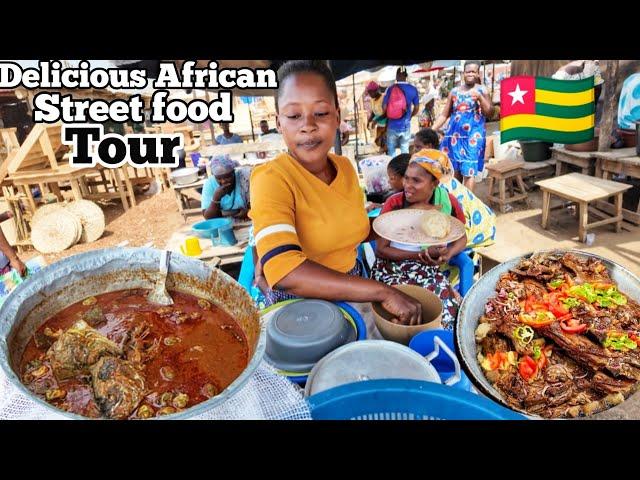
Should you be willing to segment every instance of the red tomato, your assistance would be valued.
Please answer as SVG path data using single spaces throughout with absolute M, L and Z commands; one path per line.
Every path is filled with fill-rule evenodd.
M 532 379 L 536 374 L 538 370 L 538 365 L 530 356 L 526 355 L 519 361 L 519 373 L 524 379 L 528 381 Z

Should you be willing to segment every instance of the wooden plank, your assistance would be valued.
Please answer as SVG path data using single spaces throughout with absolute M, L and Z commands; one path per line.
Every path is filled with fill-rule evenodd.
M 602 226 L 614 223 L 619 222 L 622 220 L 622 216 L 618 217 L 610 217 L 606 219 L 591 223 L 586 224 L 586 230 L 588 230 Z
M 579 203 L 579 229 L 578 234 L 580 242 L 586 242 L 586 237 L 588 226 L 588 203 L 584 201 Z
M 36 124 L 31 131 L 10 162 L 5 162 L 0 168 L 0 180 L 4 179 L 8 173 L 13 173 L 19 169 L 22 162 L 33 147 L 38 141 L 44 130 L 44 124 Z M 4 169 L 6 164 L 6 170 Z
M 602 151 L 594 152 L 594 156 L 597 158 L 607 160 L 617 160 L 621 158 L 630 157 L 636 156 L 636 151 L 634 146 L 629 148 L 615 149 L 607 151 Z
M 618 234 L 621 230 L 622 225 L 621 224 L 623 218 L 622 213 L 623 198 L 623 194 L 619 192 L 619 194 L 615 196 L 615 200 L 616 218 L 618 218 L 619 219 L 616 225 L 616 231 Z
M 485 164 L 485 168 L 491 172 L 505 173 L 523 167 L 525 162 L 518 160 L 502 160 L 497 162 L 486 165 Z
M 600 218 L 606 219 L 611 217 L 611 215 L 600 210 L 593 206 L 589 206 L 588 209 L 591 214 Z M 636 232 L 640 233 L 637 227 L 623 219 L 621 223 L 621 228 L 628 232 Z
M 135 193 L 129 177 L 127 168 L 126 166 L 119 169 L 123 175 L 123 179 L 128 195 L 132 207 L 136 206 Z
M 542 193 L 543 193 L 542 216 L 542 228 L 546 230 L 548 227 L 548 222 L 550 210 L 550 197 L 551 193 L 548 191 L 543 189 Z
M 119 169 L 109 169 L 108 172 L 112 176 L 114 184 L 116 187 L 116 191 L 120 197 L 125 213 L 129 208 L 128 201 L 124 185 L 120 177 Z
M 591 160 L 595 158 L 595 151 L 584 152 L 568 150 L 562 147 L 552 147 L 552 158 L 557 161 L 558 159 L 567 160 L 568 162 L 575 161 L 587 161 Z
M 39 143 L 42 149 L 44 154 L 46 155 L 48 159 L 51 164 L 51 169 L 52 167 L 55 171 L 58 167 L 58 165 L 56 157 L 48 135 L 40 135 Z
M 640 214 L 623 208 L 622 213 L 624 219 L 636 225 L 640 225 Z M 598 208 L 612 215 L 615 215 L 615 206 L 605 201 L 601 200 L 594 203 Z
M 538 186 L 555 194 L 561 197 L 578 202 L 588 202 L 609 197 L 633 187 L 631 185 L 620 182 L 615 182 L 576 173 L 572 173 L 562 176 L 536 182 Z
M 82 192 L 77 179 L 73 178 L 70 179 L 71 188 L 74 198 L 74 200 L 78 201 L 83 199 L 83 197 Z

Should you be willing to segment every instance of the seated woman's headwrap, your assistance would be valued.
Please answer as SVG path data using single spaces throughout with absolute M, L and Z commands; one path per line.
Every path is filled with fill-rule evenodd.
M 211 157 L 210 167 L 213 175 L 216 176 L 224 175 L 234 171 L 235 168 L 239 166 L 238 162 L 234 160 L 227 154 L 225 155 L 220 155 Z
M 440 181 L 447 181 L 453 177 L 454 171 L 452 164 L 448 156 L 440 150 L 432 149 L 423 149 L 412 155 L 410 163 L 414 163 L 419 165 L 433 175 L 434 177 Z

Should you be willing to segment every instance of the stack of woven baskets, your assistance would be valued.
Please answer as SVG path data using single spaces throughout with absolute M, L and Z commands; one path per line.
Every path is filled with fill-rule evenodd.
M 64 251 L 79 242 L 84 243 L 92 242 L 100 238 L 104 232 L 105 226 L 105 217 L 101 208 L 93 202 L 86 200 L 81 200 L 68 203 L 56 203 L 43 205 L 34 214 L 31 224 L 31 238 L 34 248 L 42 253 L 54 253 Z

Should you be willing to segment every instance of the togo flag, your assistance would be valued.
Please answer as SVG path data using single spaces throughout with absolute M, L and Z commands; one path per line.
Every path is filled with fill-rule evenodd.
M 512 140 L 531 139 L 566 144 L 582 143 L 594 138 L 595 109 L 594 94 L 594 77 L 577 80 L 559 80 L 543 77 L 517 76 L 501 80 L 501 118 L 500 123 L 501 143 Z

